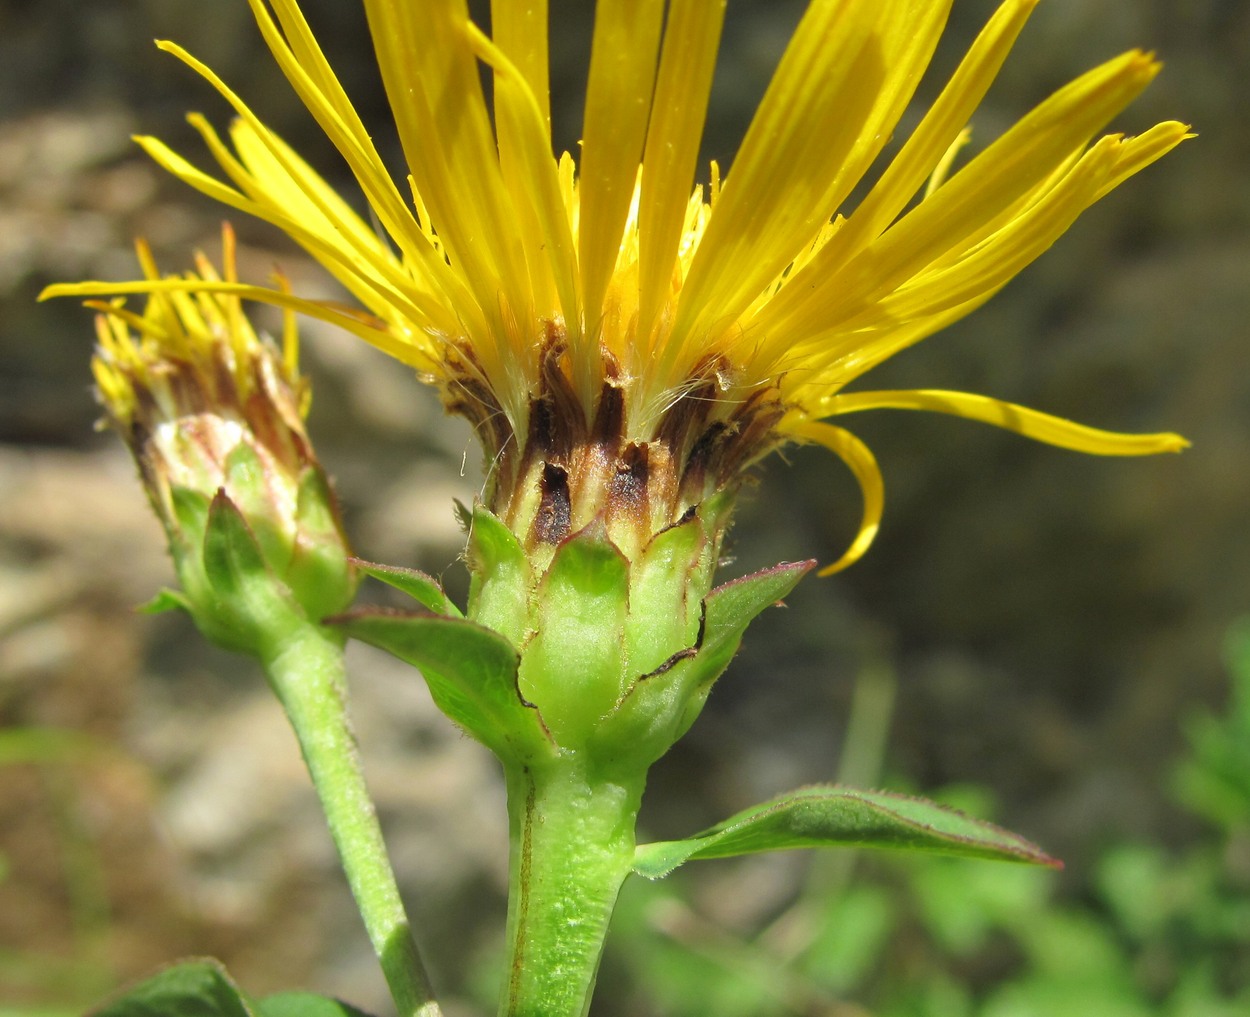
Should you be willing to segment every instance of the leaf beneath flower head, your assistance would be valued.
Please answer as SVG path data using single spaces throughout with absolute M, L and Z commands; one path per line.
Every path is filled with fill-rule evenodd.
M 636 849 L 633 870 L 650 879 L 661 878 L 688 860 L 725 857 L 787 849 L 821 847 L 859 847 L 886 848 L 1021 862 L 1058 867 L 1062 864 L 1024 838 L 936 803 L 884 792 L 870 792 L 825 785 L 803 788 L 748 809 L 698 835 L 682 840 L 639 845 Z
M 420 670 L 435 702 L 446 715 L 497 753 L 510 756 L 518 752 L 526 754 L 547 744 L 536 710 L 522 699 L 517 683 L 519 656 L 507 639 L 490 629 L 461 618 L 363 608 L 325 621 L 349 636 L 383 649 Z

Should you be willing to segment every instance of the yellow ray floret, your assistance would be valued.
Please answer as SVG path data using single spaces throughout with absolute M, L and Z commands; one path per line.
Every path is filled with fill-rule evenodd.
M 538 434 L 556 450 L 588 439 L 607 410 L 620 404 L 622 442 L 660 445 L 686 471 L 715 441 L 722 485 L 783 441 L 818 442 L 846 461 L 865 493 L 864 521 L 839 567 L 862 555 L 876 532 L 882 506 L 882 476 L 865 446 L 827 418 L 878 407 L 932 410 L 990 423 L 1051 444 L 1099 454 L 1137 455 L 1183 448 L 1175 434 L 1116 436 L 982 396 L 935 391 L 845 393 L 844 388 L 875 366 L 979 307 L 1052 244 L 1087 207 L 1190 136 L 1184 124 L 1166 121 L 1135 137 L 1102 133 L 1160 70 L 1152 56 L 1135 50 L 1113 58 L 1055 92 L 961 166 L 971 121 L 1037 1 L 1004 0 L 877 179 L 863 181 L 898 127 L 942 34 L 952 0 L 810 0 L 728 173 L 696 186 L 696 162 L 725 11 L 725 0 L 598 0 L 579 160 L 551 150 L 547 0 L 492 0 L 490 36 L 470 21 L 466 0 L 364 0 L 369 26 L 407 165 L 406 180 L 393 181 L 294 0 L 248 0 L 276 62 L 353 172 L 377 226 L 370 226 L 209 69 L 174 44 L 161 44 L 224 95 L 240 117 L 226 138 L 192 117 L 220 171 L 205 172 L 151 137 L 139 141 L 163 167 L 206 194 L 282 228 L 330 271 L 366 310 L 359 314 L 275 289 L 207 278 L 54 287 L 49 293 L 199 292 L 272 303 L 334 321 L 414 367 L 479 428 L 490 462 L 524 453 Z M 493 78 L 493 107 L 481 87 L 483 66 Z

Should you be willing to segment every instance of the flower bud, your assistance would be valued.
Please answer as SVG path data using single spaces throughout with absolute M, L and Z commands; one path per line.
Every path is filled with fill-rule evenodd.
M 297 371 L 297 341 L 292 316 L 288 316 L 282 350 L 257 334 L 229 289 L 234 280 L 233 235 L 224 230 L 224 282 L 203 255 L 188 280 L 196 282 L 198 293 L 154 287 L 141 317 L 118 303 L 96 304 L 99 345 L 92 366 L 107 421 L 129 446 L 154 510 L 164 526 L 182 590 L 176 598 L 210 639 L 231 648 L 259 654 L 291 618 L 319 619 L 347 607 L 357 584 L 333 494 L 304 428 L 310 390 Z M 140 257 L 149 280 L 160 280 L 148 250 L 140 244 Z

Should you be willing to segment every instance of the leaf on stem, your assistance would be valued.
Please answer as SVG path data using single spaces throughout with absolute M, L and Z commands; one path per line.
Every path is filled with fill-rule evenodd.
M 219 961 L 208 958 L 180 962 L 147 979 L 90 1013 L 87 1017 L 369 1017 L 363 1011 L 339 1001 L 304 992 L 289 992 L 272 995 L 258 1001 L 251 1000 L 239 989 Z
M 365 1012 L 340 1001 L 305 992 L 287 992 L 269 996 L 259 1001 L 255 1007 L 258 1017 L 370 1017 Z
M 531 752 L 547 742 L 537 711 L 521 697 L 517 684 L 519 656 L 509 641 L 498 633 L 468 620 L 434 615 L 367 609 L 325 620 L 348 635 L 384 650 L 421 670 L 436 704 L 448 716 L 497 753 Z
M 686 861 L 798 848 L 825 847 L 863 847 L 896 849 L 1039 864 L 1057 868 L 1062 864 L 1022 837 L 933 802 L 885 792 L 869 792 L 828 785 L 803 788 L 751 808 L 689 839 L 639 845 L 635 851 L 634 871 L 650 879 L 661 878 Z
M 198 959 L 180 963 L 165 969 L 90 1013 L 87 1017 L 257 1017 L 257 1011 L 238 988 L 220 963 L 212 959 Z

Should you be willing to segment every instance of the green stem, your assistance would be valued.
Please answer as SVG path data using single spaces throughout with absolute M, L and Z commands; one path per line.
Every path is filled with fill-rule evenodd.
M 634 849 L 635 821 L 642 790 L 642 776 L 622 782 L 594 773 L 576 753 L 567 752 L 537 768 L 508 766 L 506 775 L 510 821 L 509 964 L 500 1013 L 503 1017 L 581 1017 L 587 1012 L 608 926 L 621 884 L 631 870 Z
M 362 771 L 356 745 L 346 714 L 343 639 L 313 624 L 303 624 L 277 643 L 264 660 L 266 671 L 294 729 L 352 890 L 400 1017 L 437 1017 L 440 1012 L 412 935 Z

